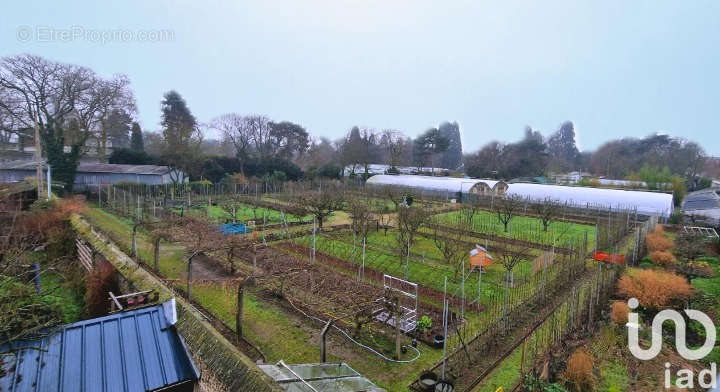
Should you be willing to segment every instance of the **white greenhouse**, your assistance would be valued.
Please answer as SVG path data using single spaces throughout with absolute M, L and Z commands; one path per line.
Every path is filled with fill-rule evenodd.
M 406 175 L 377 175 L 367 179 L 367 184 L 373 186 L 394 186 L 417 189 L 417 190 L 451 198 L 462 198 L 462 194 L 495 195 L 514 195 L 532 200 L 540 201 L 549 199 L 582 207 L 622 209 L 636 209 L 638 214 L 650 216 L 669 217 L 673 210 L 673 199 L 672 194 L 665 193 L 584 187 L 522 183 L 515 183 L 507 184 L 501 181 L 463 178 L 437 177 Z
M 492 195 L 490 194 L 500 195 L 504 194 L 507 186 L 504 182 L 492 180 L 448 177 L 420 176 L 421 175 L 376 175 L 369 178 L 366 183 L 371 186 L 392 186 L 413 189 L 438 196 L 446 196 L 449 198 L 461 198 L 463 194 Z

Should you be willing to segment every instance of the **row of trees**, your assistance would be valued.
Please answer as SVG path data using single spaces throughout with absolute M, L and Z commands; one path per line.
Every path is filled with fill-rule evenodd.
M 472 177 L 510 179 L 521 177 L 545 176 L 551 173 L 562 173 L 574 170 L 588 172 L 594 175 L 617 179 L 627 179 L 646 182 L 651 189 L 676 187 L 679 180 L 692 189 L 700 187 L 701 176 L 705 168 L 706 156 L 701 146 L 694 142 L 665 135 L 654 134 L 641 139 L 631 138 L 612 140 L 604 144 L 595 152 L 580 152 L 576 144 L 576 135 L 573 122 L 567 121 L 560 125 L 559 129 L 545 139 L 540 132 L 527 127 L 523 139 L 514 143 L 490 142 L 474 153 L 464 156 L 466 173 Z
M 276 167 L 301 168 L 311 176 L 338 177 L 343 167 L 350 167 L 353 174 L 367 174 L 369 164 L 384 163 L 392 166 L 439 167 L 454 170 L 464 165 L 466 174 L 474 177 L 511 179 L 519 177 L 532 177 L 573 170 L 585 171 L 614 178 L 633 178 L 655 183 L 659 173 L 680 176 L 693 188 L 704 167 L 704 152 L 698 144 L 665 135 L 654 135 L 641 139 L 627 138 L 608 142 L 593 153 L 581 153 L 577 147 L 574 124 L 569 121 L 562 123 L 556 132 L 546 138 L 538 131 L 527 126 L 523 139 L 514 143 L 490 142 L 476 152 L 463 156 L 458 122 L 444 122 L 413 139 L 394 129 L 377 130 L 363 127 L 352 127 L 344 138 L 334 141 L 324 138 L 314 139 L 302 125 L 286 121 L 275 121 L 263 115 L 229 113 L 213 119 L 206 125 L 198 122 L 184 98 L 177 91 L 169 91 L 163 96 L 161 128 L 159 132 L 143 132 L 138 123 L 133 121 L 136 110 L 135 100 L 126 76 L 101 77 L 85 67 L 53 62 L 37 56 L 21 55 L 3 58 L 0 62 L 0 142 L 16 141 L 21 146 L 31 141 L 61 172 L 56 172 L 69 184 L 72 179 L 77 161 L 91 146 L 97 151 L 99 162 L 105 162 L 109 145 L 113 147 L 112 163 L 160 163 L 183 169 L 194 179 L 211 178 L 215 181 L 230 172 L 215 157 L 231 157 L 237 159 L 237 171 L 244 172 L 271 159 L 277 161 L 267 170 L 256 170 L 249 175 L 275 175 L 287 178 L 299 177 Z M 203 139 L 208 130 L 220 133 L 222 141 Z

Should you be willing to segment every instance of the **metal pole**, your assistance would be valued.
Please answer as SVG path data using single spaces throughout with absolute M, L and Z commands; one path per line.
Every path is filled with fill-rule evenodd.
M 48 163 L 47 168 L 47 200 L 49 201 L 51 198 L 51 167 Z
M 408 233 L 407 246 L 406 266 L 405 271 L 405 280 L 409 280 L 409 267 L 410 247 L 410 238 Z

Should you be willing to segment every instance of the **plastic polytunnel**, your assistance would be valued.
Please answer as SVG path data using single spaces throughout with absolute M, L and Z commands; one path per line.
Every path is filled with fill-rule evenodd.
M 672 194 L 664 193 L 584 187 L 578 187 L 524 183 L 513 183 L 508 185 L 507 195 L 513 195 L 538 201 L 549 199 L 578 206 L 597 207 L 617 209 L 636 209 L 638 214 L 652 216 L 669 217 L 673 209 L 673 199 Z
M 505 183 L 501 181 L 478 179 L 446 177 L 422 176 L 418 175 L 376 175 L 371 177 L 367 180 L 366 184 L 373 186 L 392 186 L 415 189 L 443 196 L 447 195 L 454 198 L 462 194 L 503 194 L 506 187 Z
M 367 179 L 367 184 L 371 186 L 395 186 L 416 189 L 420 191 L 454 198 L 466 194 L 494 195 L 499 196 L 505 194 L 518 196 L 532 200 L 539 201 L 549 199 L 579 207 L 587 207 L 609 209 L 634 209 L 639 214 L 651 216 L 669 217 L 673 209 L 673 201 L 672 194 L 656 192 L 571 186 L 519 183 L 507 184 L 501 181 L 479 179 L 406 175 L 377 175 Z

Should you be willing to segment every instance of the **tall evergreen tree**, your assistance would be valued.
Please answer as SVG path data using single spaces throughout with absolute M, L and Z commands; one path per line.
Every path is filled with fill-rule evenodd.
M 103 122 L 103 125 L 106 129 L 108 140 L 110 140 L 113 149 L 126 148 L 128 147 L 130 142 L 129 135 L 131 128 L 131 124 L 132 120 L 130 116 L 125 110 L 116 109 L 111 112 Z
M 438 128 L 440 135 L 448 140 L 448 146 L 447 150 L 443 152 L 440 159 L 439 166 L 445 168 L 453 170 L 461 166 L 462 162 L 462 145 L 459 126 L 458 122 L 443 122 Z
M 85 142 L 86 137 L 77 137 L 81 134 L 77 121 L 71 120 L 68 124 L 67 129 L 64 129 L 62 125 L 51 118 L 40 130 L 40 134 L 44 151 L 47 158 L 47 162 L 51 167 L 52 179 L 63 183 L 66 191 L 71 191 L 74 183 L 76 171 L 79 161 L 81 149 Z M 69 151 L 65 151 L 66 145 L 70 147 Z
M 580 153 L 576 145 L 574 125 L 571 121 L 565 121 L 556 132 L 549 137 L 547 143 L 548 153 L 550 158 L 549 169 L 553 170 L 562 171 L 570 170 L 577 166 Z
M 133 122 L 131 127 L 130 148 L 135 151 L 144 151 L 144 144 L 142 131 L 140 126 L 137 122 Z
M 162 121 L 161 121 L 164 146 L 164 151 L 162 155 L 163 161 L 171 167 L 182 170 L 186 173 L 190 173 L 193 162 L 197 155 L 197 149 L 201 140 L 196 120 L 190 111 L 185 101 L 179 93 L 175 91 L 170 91 L 165 94 L 162 103 Z M 181 177 L 176 171 L 171 171 L 171 180 L 175 182 L 179 181 Z
M 162 119 L 161 124 L 163 128 L 163 136 L 167 145 L 167 149 L 171 152 L 181 152 L 185 150 L 189 147 L 196 132 L 196 120 L 190 111 L 185 101 L 179 93 L 173 90 L 166 93 L 162 102 Z
M 449 139 L 443 136 L 438 128 L 430 128 L 414 140 L 413 149 L 414 161 L 420 166 L 426 166 L 429 164 L 434 167 L 435 165 L 435 159 L 438 154 L 447 151 L 449 144 Z

